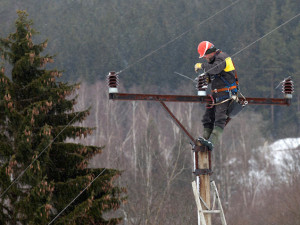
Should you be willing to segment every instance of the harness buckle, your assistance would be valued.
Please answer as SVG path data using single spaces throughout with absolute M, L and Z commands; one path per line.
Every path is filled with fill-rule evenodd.
M 229 88 L 228 87 L 229 97 L 230 99 L 232 96 L 232 90 L 231 92 Z

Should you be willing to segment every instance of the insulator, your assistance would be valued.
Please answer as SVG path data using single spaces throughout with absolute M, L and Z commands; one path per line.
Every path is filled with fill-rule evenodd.
M 282 92 L 284 93 L 286 98 L 292 98 L 292 93 L 294 92 L 293 81 L 292 82 L 291 78 L 286 78 L 288 79 L 285 79 L 283 84 L 283 88 Z
M 198 77 L 198 81 L 197 85 L 198 95 L 201 96 L 206 96 L 207 83 L 206 78 L 204 75 L 199 75 Z
M 119 83 L 118 82 L 118 76 L 113 70 L 111 73 L 110 71 L 107 77 L 108 85 L 109 89 L 109 93 L 117 93 L 118 91 L 117 87 Z

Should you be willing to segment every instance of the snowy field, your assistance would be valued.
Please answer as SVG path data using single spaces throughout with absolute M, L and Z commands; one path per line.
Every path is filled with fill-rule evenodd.
M 280 166 L 284 164 L 284 161 L 288 161 L 293 160 L 292 153 L 299 150 L 300 142 L 300 138 L 287 138 L 285 139 L 281 139 L 276 141 L 270 145 L 269 146 L 269 150 L 271 154 L 273 157 L 273 163 L 274 163 Z

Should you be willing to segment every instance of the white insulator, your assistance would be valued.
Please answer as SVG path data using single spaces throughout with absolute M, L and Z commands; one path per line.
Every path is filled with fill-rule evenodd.
M 285 94 L 285 96 L 284 97 L 288 99 L 292 99 L 292 94 Z
M 206 96 L 207 95 L 205 90 L 200 90 L 202 91 L 198 91 L 198 96 Z
M 118 93 L 118 88 L 109 87 L 109 93 Z

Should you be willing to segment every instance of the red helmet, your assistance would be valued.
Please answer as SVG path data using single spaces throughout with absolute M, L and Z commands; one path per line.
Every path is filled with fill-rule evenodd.
M 216 51 L 216 49 L 213 44 L 207 41 L 202 41 L 198 46 L 198 52 L 200 56 L 198 57 L 201 58 L 205 55 Z

